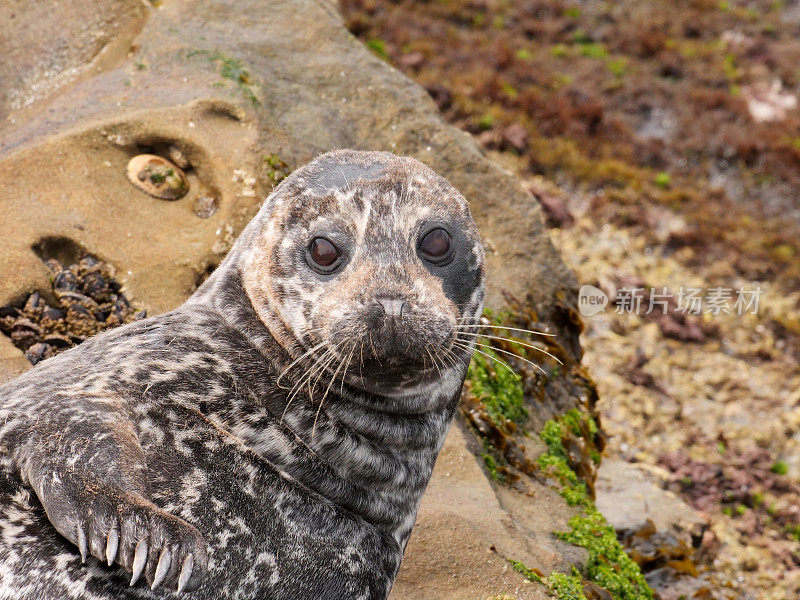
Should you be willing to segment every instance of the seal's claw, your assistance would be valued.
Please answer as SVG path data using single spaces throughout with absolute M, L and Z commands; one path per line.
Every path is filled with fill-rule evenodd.
M 147 556 L 140 559 L 143 563 L 140 574 L 152 589 L 167 589 L 176 590 L 179 585 L 182 570 L 186 572 L 182 591 L 191 591 L 199 587 L 206 573 L 207 563 L 206 543 L 203 537 L 195 527 L 183 520 L 158 508 L 147 515 L 147 521 L 139 519 L 140 511 L 133 511 L 137 514 L 123 516 L 123 529 L 120 544 L 121 549 L 125 544 L 123 538 L 133 540 L 133 544 L 142 539 L 147 541 Z M 118 561 L 129 570 L 133 570 L 132 564 L 137 561 L 132 543 L 128 543 L 128 560 Z
M 136 547 L 133 563 L 132 572 L 132 577 L 130 582 L 130 586 L 133 586 L 141 575 L 145 567 L 147 555 L 147 544 L 145 540 L 140 540 Z
M 162 584 L 166 578 L 170 568 L 171 562 L 171 553 L 169 549 L 165 548 L 160 555 L 151 586 L 151 590 L 154 590 Z
M 108 533 L 105 557 L 108 565 L 111 566 L 116 558 L 119 544 L 119 536 L 116 528 L 112 528 Z
M 163 510 L 143 496 L 76 473 L 61 474 L 48 491 L 48 497 L 57 498 L 57 502 L 51 502 L 48 517 L 58 531 L 77 546 L 83 563 L 90 555 L 109 565 L 118 564 L 131 573 L 130 586 L 145 578 L 150 587 L 176 589 L 179 585 L 184 592 L 198 589 L 205 575 L 207 562 L 205 541 L 201 533 L 190 523 Z
M 187 585 L 192 577 L 194 559 L 192 554 L 188 554 L 183 563 L 178 580 L 177 592 L 181 593 L 187 589 Z
M 76 526 L 77 543 L 81 557 L 81 561 L 85 563 L 88 552 L 87 537 L 84 529 L 79 522 Z

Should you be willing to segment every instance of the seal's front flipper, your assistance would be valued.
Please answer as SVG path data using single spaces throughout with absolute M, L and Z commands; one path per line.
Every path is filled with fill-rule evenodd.
M 199 587 L 207 568 L 206 542 L 199 531 L 189 523 L 164 511 L 138 494 L 125 491 L 91 477 L 68 471 L 61 474 L 50 471 L 35 488 L 50 521 L 58 532 L 77 546 L 84 562 L 90 555 L 109 565 L 116 563 L 132 573 L 131 586 L 144 577 L 152 589 L 160 588 L 181 591 L 190 591 Z
M 26 419 L 16 418 L 17 427 L 0 430 L 0 444 L 11 448 L 11 457 L 24 483 L 36 493 L 51 523 L 58 532 L 77 546 L 84 561 L 90 555 L 108 564 L 119 564 L 132 573 L 131 584 L 145 579 L 151 587 L 185 591 L 198 588 L 207 570 L 206 544 L 200 532 L 188 522 L 166 512 L 150 501 L 149 475 L 145 457 L 123 399 L 79 393 L 69 394 L 62 393 L 52 402 L 40 401 L 17 404 L 26 409 Z

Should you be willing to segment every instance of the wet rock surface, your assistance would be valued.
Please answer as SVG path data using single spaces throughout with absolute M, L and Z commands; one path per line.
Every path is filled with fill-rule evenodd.
M 615 529 L 622 531 L 636 531 L 650 521 L 656 531 L 671 531 L 680 537 L 683 543 L 691 546 L 701 540 L 709 525 L 707 519 L 685 502 L 680 496 L 665 489 L 665 484 L 670 478 L 669 472 L 643 464 L 630 463 L 616 459 L 610 458 L 603 461 L 599 469 L 596 484 L 596 499 L 598 507 Z
M 710 530 L 710 520 L 684 501 L 677 493 L 664 489 L 672 477 L 668 471 L 643 464 L 639 465 L 609 458 L 600 467 L 596 484 L 597 506 L 615 529 L 619 538 L 633 559 L 642 569 L 648 582 L 661 599 L 678 600 L 681 596 L 725 600 L 737 598 L 738 594 L 729 583 L 709 566 L 706 554 L 713 553 L 714 537 Z
M 30 111 L 35 111 L 42 100 L 56 94 L 60 88 L 92 75 L 117 61 L 128 52 L 132 40 L 145 21 L 147 14 L 146 5 L 138 0 L 123 0 L 109 4 L 76 0 L 41 3 L 30 3 L 23 0 L 10 0 L 0 5 L 0 21 L 3 25 L 4 34 L 0 40 L 0 51 L 5 59 L 0 64 L 0 120 L 15 121 Z M 60 23 L 61 27 L 53 27 L 53 23 Z

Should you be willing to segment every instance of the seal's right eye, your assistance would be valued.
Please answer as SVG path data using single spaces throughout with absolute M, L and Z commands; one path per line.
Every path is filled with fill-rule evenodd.
M 341 255 L 339 249 L 328 239 L 321 237 L 317 237 L 312 240 L 308 248 L 308 254 L 314 266 L 318 267 L 327 272 L 333 270 L 336 266 Z

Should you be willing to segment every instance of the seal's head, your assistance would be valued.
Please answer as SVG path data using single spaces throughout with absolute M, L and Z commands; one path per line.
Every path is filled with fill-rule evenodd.
M 473 345 L 459 339 L 457 333 L 469 330 L 481 313 L 484 293 L 484 256 L 482 243 L 465 199 L 444 179 L 414 159 L 380 152 L 335 151 L 321 156 L 293 174 L 276 189 L 245 233 L 238 263 L 248 297 L 260 319 L 291 356 L 367 392 L 389 396 L 401 395 L 438 381 L 444 371 L 456 370 L 462 378 Z

